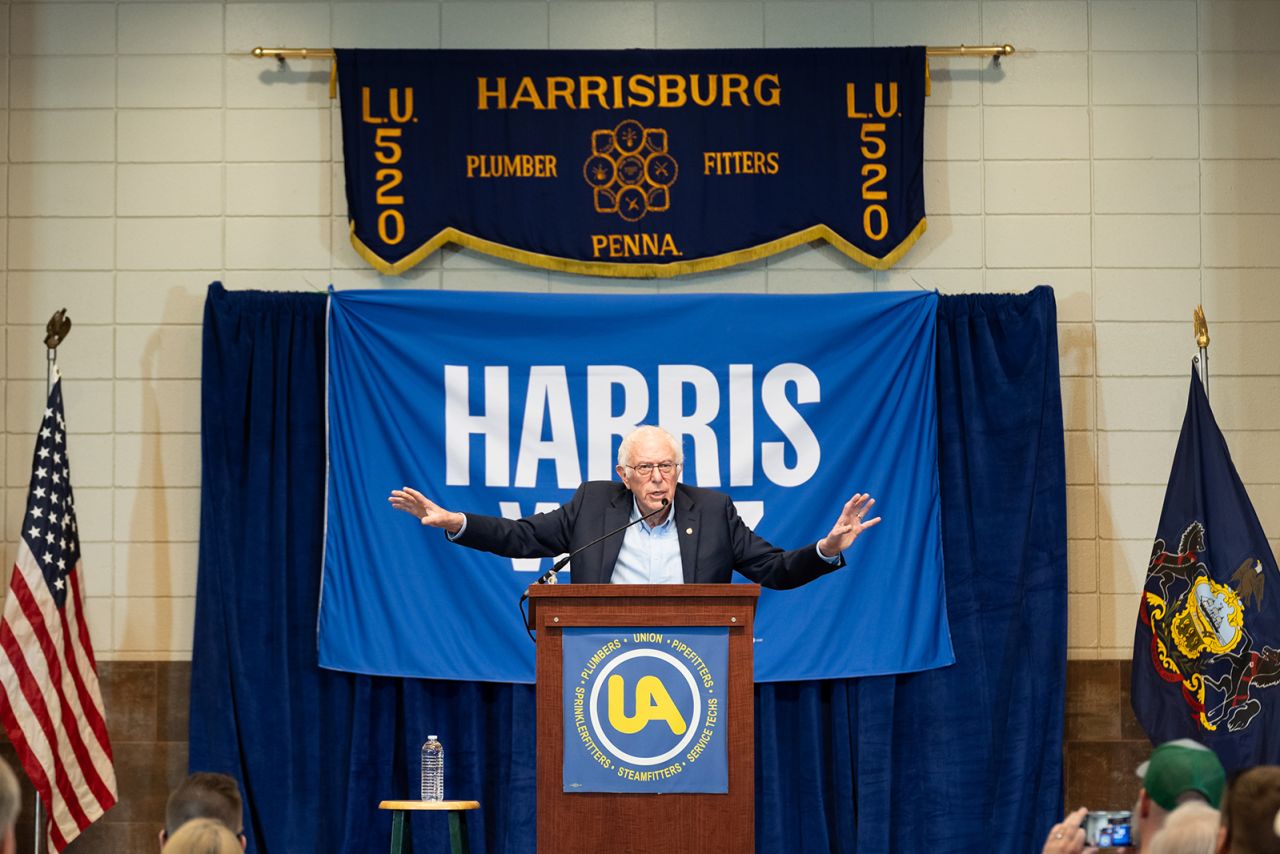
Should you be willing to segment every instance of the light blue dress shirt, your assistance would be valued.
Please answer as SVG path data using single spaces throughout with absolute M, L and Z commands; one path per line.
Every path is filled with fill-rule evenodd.
M 678 533 L 675 523 L 675 509 L 672 505 L 671 512 L 664 522 L 651 528 L 647 523 L 634 524 L 627 529 L 611 579 L 612 584 L 684 584 Z M 815 551 L 822 560 L 833 565 L 839 563 L 840 555 L 826 556 L 815 545 Z M 450 541 L 456 540 L 465 532 L 467 521 L 463 513 L 463 524 L 457 533 L 445 533 Z M 642 515 L 633 497 L 633 509 L 629 521 L 636 522 Z
M 636 524 L 627 529 L 611 579 L 612 584 L 680 584 L 684 583 L 678 532 L 675 523 L 675 509 L 673 505 L 665 521 L 651 528 L 646 521 Z M 629 520 L 635 523 L 642 515 L 633 498 L 633 509 Z

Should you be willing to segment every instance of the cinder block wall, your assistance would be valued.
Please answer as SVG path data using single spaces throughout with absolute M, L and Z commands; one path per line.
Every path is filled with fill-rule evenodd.
M 190 657 L 198 529 L 200 325 L 204 287 L 216 278 L 233 288 L 413 287 L 510 291 L 668 291 L 835 292 L 924 287 L 950 292 L 1019 291 L 1048 282 L 1058 294 L 1069 481 L 1070 651 L 1073 681 L 1102 692 L 1130 648 L 1137 598 L 1185 397 L 1192 345 L 1190 311 L 1203 301 L 1212 328 L 1212 400 L 1265 527 L 1280 533 L 1280 287 L 1280 91 L 1269 82 L 1280 58 L 1280 3 L 1254 0 L 890 0 L 835 2 L 558 2 L 545 0 L 442 2 L 15 2 L 0 5 L 0 184 L 5 228 L 0 229 L 0 398 L 4 405 L 5 559 L 12 561 L 44 385 L 43 324 L 55 308 L 68 307 L 76 328 L 61 352 L 93 638 L 103 661 L 181 664 Z M 928 233 L 895 270 L 873 274 L 820 245 L 729 271 L 658 283 L 599 280 L 528 270 L 450 248 L 399 280 L 366 269 L 347 243 L 338 112 L 327 96 L 327 64 L 296 61 L 284 69 L 246 55 L 253 45 L 536 48 L 727 47 L 992 43 L 1012 42 L 1020 52 L 999 66 L 977 59 L 934 60 L 926 139 Z M 1119 687 L 1100 707 L 1120 709 Z M 154 794 L 124 792 L 155 806 Z

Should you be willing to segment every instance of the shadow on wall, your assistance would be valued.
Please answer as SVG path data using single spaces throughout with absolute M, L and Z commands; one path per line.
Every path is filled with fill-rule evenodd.
M 243 59 L 257 63 L 267 63 L 267 67 L 257 76 L 264 85 L 273 86 L 323 86 L 326 93 L 330 76 L 327 66 L 321 66 L 322 70 L 315 69 L 315 60 L 306 60 L 307 65 L 313 67 L 305 71 L 295 70 L 290 67 L 288 60 L 273 61 L 247 56 Z
M 148 597 L 126 597 L 123 611 L 117 611 L 116 650 L 127 652 L 152 650 L 169 652 L 179 608 L 186 604 L 184 599 L 175 598 L 174 573 L 185 568 L 173 566 L 173 533 L 169 504 L 162 489 L 169 481 L 162 446 L 160 389 L 157 385 L 162 349 L 162 332 L 159 327 L 150 334 L 142 355 L 139 374 L 142 388 L 139 424 L 153 431 L 150 442 L 144 442 L 134 482 L 139 485 L 130 512 L 127 566 L 121 569 L 130 573 L 149 573 Z M 186 299 L 180 288 L 174 288 L 166 297 L 166 316 L 174 307 L 174 301 Z M 153 611 L 149 614 L 130 613 L 140 605 Z M 186 570 L 194 573 L 194 566 Z
M 998 83 L 1005 77 L 1004 65 L 993 58 L 975 57 L 950 57 L 944 58 L 934 57 L 929 59 L 929 73 L 933 84 L 976 84 L 982 82 Z

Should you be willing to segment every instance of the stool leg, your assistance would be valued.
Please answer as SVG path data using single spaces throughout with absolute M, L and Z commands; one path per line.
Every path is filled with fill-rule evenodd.
M 402 846 L 404 825 L 404 811 L 395 810 L 393 814 L 390 854 L 401 854 L 402 850 Z
M 450 846 L 451 854 L 470 854 L 469 839 L 466 830 L 466 816 L 465 811 L 449 811 Z

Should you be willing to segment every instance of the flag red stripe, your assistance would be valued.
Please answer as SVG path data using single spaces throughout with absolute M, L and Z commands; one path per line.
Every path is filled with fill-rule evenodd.
M 76 565 L 69 575 L 72 593 L 75 597 L 75 608 L 77 631 L 81 648 L 87 658 L 90 667 L 96 676 L 96 660 L 82 606 L 84 599 L 81 593 L 78 578 L 81 568 L 79 560 Z
M 70 631 L 64 610 L 62 617 L 63 624 L 65 653 L 69 659 L 68 669 L 71 674 L 80 702 L 83 718 L 88 722 L 108 764 L 113 762 L 109 737 L 106 731 L 105 724 L 93 703 L 93 698 L 84 683 L 82 675 L 73 657 L 75 652 L 65 634 Z M 116 802 L 116 798 L 112 790 L 112 786 L 102 779 L 95 765 L 92 776 L 86 774 L 97 801 L 104 812 L 112 807 Z M 100 788 L 94 788 L 92 783 L 97 780 Z
M 53 790 L 41 758 L 31 743 L 14 713 L 14 709 L 23 708 L 23 718 L 41 724 L 38 712 L 27 704 L 23 686 L 18 684 L 16 697 L 6 688 L 6 702 L 3 706 L 3 724 L 23 767 L 46 806 L 53 802 Z M 8 621 L 0 621 L 0 647 L 4 648 L 16 676 L 20 680 L 25 676 L 28 686 L 34 684 L 34 678 L 30 673 Z M 56 776 L 61 767 L 55 756 L 56 750 L 48 741 L 48 727 L 41 725 L 42 732 L 36 735 L 42 743 L 47 758 Z M 51 808 L 49 812 L 50 822 L 56 818 Z M 61 809 L 60 815 L 70 817 L 66 810 Z M 15 648 L 18 652 L 18 659 L 13 658 Z
M 14 713 L 14 709 L 18 705 L 19 699 L 8 695 L 6 691 L 7 702 L 0 706 L 0 718 L 22 765 L 32 782 L 38 794 L 47 804 L 50 800 L 51 786 L 42 764 L 32 748 Z M 12 654 L 13 637 L 7 622 L 0 622 L 0 642 L 15 670 L 19 671 L 19 664 L 14 661 Z M 25 669 L 25 660 L 20 665 Z
M 65 748 L 59 744 L 59 732 L 81 766 L 78 770 L 91 772 L 96 778 L 96 772 L 88 758 L 61 688 L 60 662 L 54 645 L 32 596 L 23 573 L 18 568 L 11 579 L 11 594 L 19 605 L 38 643 L 49 674 L 50 687 L 54 689 L 59 709 L 52 710 L 48 707 L 38 679 L 28 665 L 15 635 L 9 634 L 12 627 L 5 624 L 6 636 L 3 640 L 10 660 L 18 674 L 24 697 L 44 732 L 50 746 L 58 792 L 67 803 L 67 807 L 75 824 L 82 829 L 91 822 L 84 810 L 62 757 Z M 54 719 L 55 710 L 62 726 L 59 730 Z M 36 620 L 32 620 L 32 611 L 35 611 Z
M 80 606 L 82 601 L 78 583 L 78 571 L 74 570 L 69 574 L 70 588 L 67 605 L 61 612 L 63 630 L 62 635 L 65 659 L 68 664 L 84 716 L 109 761 L 113 758 L 105 722 L 95 700 L 96 691 L 91 692 L 85 682 L 76 653 L 76 646 L 73 640 L 72 628 L 67 617 L 67 610 L 74 610 L 77 633 L 80 639 L 80 648 L 87 654 L 90 667 L 97 669 L 92 660 L 92 648 Z M 104 804 L 104 809 L 109 808 L 110 804 Z M 110 798 L 111 804 L 116 799 Z
M 19 570 L 13 576 L 11 587 L 35 635 L 50 671 L 50 681 L 60 705 L 61 722 L 66 740 L 75 756 L 88 787 L 99 805 L 114 803 L 114 797 L 101 779 L 82 738 L 77 720 L 69 705 L 63 686 L 63 662 L 60 657 L 49 627 L 22 574 Z M 83 811 L 79 798 L 75 796 L 75 808 L 72 813 L 81 812 L 76 818 L 78 826 L 82 829 L 92 822 Z
M 59 826 L 55 823 L 49 823 L 49 840 L 55 850 L 59 852 L 66 848 L 70 841 L 61 832 Z
M 77 827 L 87 826 L 87 818 L 81 809 L 63 765 L 58 759 L 58 741 L 52 719 L 36 680 L 25 660 L 22 650 L 7 621 L 0 624 L 0 642 L 17 674 L 23 698 L 34 719 L 43 731 L 50 746 L 53 761 L 56 789 L 66 802 Z M 11 583 L 11 593 L 19 595 L 17 588 L 21 575 L 20 571 L 14 573 Z M 21 585 L 25 590 L 25 581 Z

